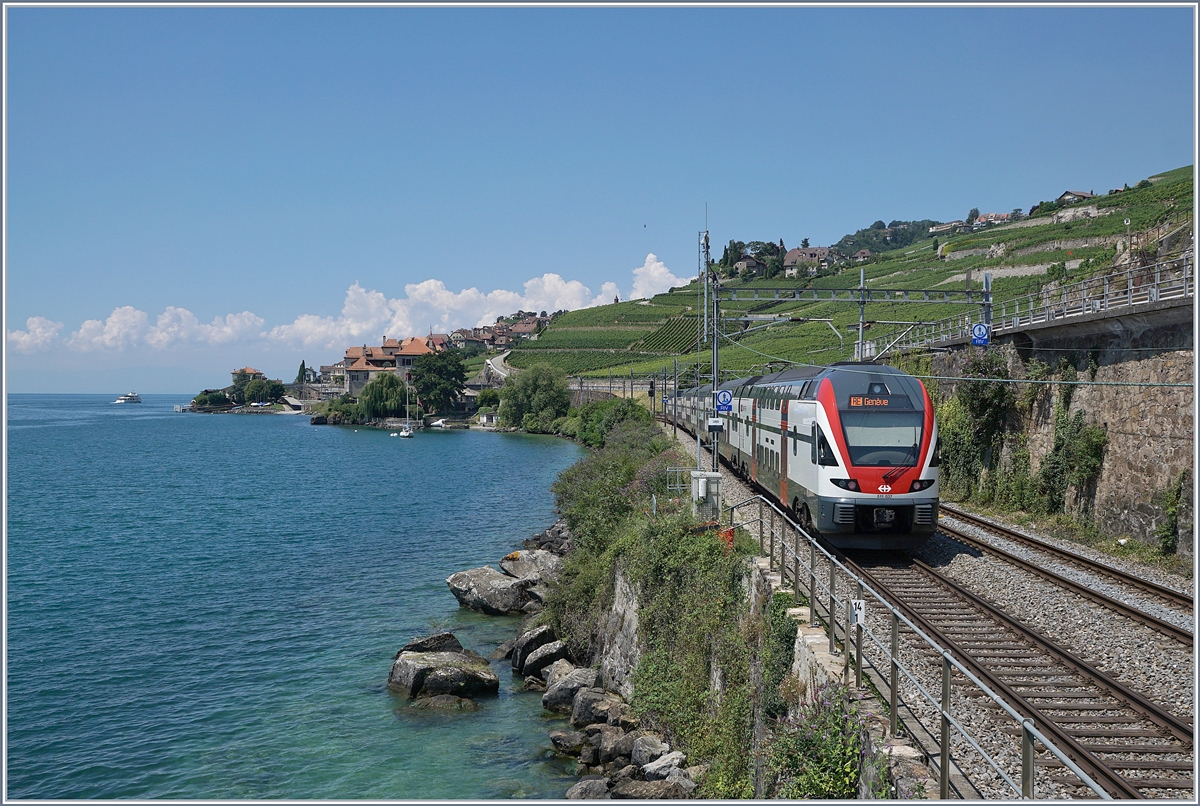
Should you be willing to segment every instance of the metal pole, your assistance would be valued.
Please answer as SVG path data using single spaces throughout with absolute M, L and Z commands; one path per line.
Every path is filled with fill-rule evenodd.
M 764 522 L 763 511 L 763 501 L 760 496 L 758 503 L 758 526 L 759 536 L 760 552 L 762 549 L 764 540 L 763 529 Z
M 810 625 L 815 623 L 816 618 L 817 588 L 815 564 L 816 560 L 816 548 L 815 543 L 810 542 L 809 583 L 809 591 Z
M 1031 800 L 1034 796 L 1034 770 L 1033 747 L 1033 737 L 1030 729 L 1032 724 L 1031 720 L 1027 719 L 1022 722 L 1022 771 L 1021 775 L 1022 797 Z
M 890 735 L 895 738 L 898 734 L 898 647 L 899 617 L 896 612 L 892 610 L 891 621 L 890 668 L 890 692 L 889 696 L 890 714 Z
M 950 725 L 949 720 L 951 687 L 950 682 L 951 668 L 949 650 L 944 650 L 942 660 L 942 690 L 940 742 L 941 751 L 940 758 L 940 796 L 942 800 L 948 799 L 949 795 L 950 734 Z
M 800 539 L 799 531 L 793 529 L 793 564 L 792 581 L 794 596 L 794 603 L 798 605 L 800 601 L 799 559 Z
M 992 327 L 992 294 L 991 290 L 992 286 L 992 274 L 986 271 L 983 275 L 983 304 L 982 309 L 983 323 L 987 326 L 989 335 L 989 344 Z
M 774 506 L 770 510 L 769 543 L 769 552 L 768 556 L 769 562 L 769 570 L 774 570 L 775 564 L 775 560 L 774 556 L 775 550 L 775 541 L 776 519 Z
M 829 619 L 829 654 L 836 654 L 835 639 L 836 626 L 835 607 L 835 566 L 831 561 L 829 564 L 829 598 L 827 611 Z
M 855 626 L 855 663 L 856 671 L 855 676 L 857 689 L 862 689 L 862 626 L 860 624 Z M 863 583 L 859 581 L 857 587 L 857 597 L 860 601 L 864 598 Z
M 673 433 L 677 438 L 678 430 L 678 358 L 674 357 L 674 370 L 672 394 L 673 405 L 672 409 Z
M 851 600 L 847 597 L 845 609 L 845 617 L 843 637 L 843 651 L 844 655 L 842 676 L 843 684 L 848 686 L 850 674 L 850 622 L 852 617 L 851 610 Z
M 856 360 L 861 361 L 865 360 L 863 353 L 863 346 L 865 315 L 865 267 L 860 267 L 860 278 L 859 297 L 860 317 L 858 331 L 858 341 L 856 349 L 857 354 Z

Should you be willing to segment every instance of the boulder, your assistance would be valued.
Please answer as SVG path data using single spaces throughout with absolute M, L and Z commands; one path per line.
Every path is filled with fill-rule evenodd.
M 523 691 L 546 692 L 546 683 L 539 677 L 531 675 L 524 678 L 522 689 Z
M 643 767 L 670 752 L 670 747 L 657 736 L 650 734 L 637 737 L 632 745 L 631 754 L 632 763 L 639 767 Z
M 592 739 L 599 752 L 599 763 L 611 763 L 619 754 L 614 751 L 615 746 L 625 734 L 618 728 L 612 726 L 604 725 L 599 733 L 595 734 Z
M 580 668 L 572 671 L 566 675 L 550 683 L 542 699 L 543 707 L 550 711 L 558 713 L 571 713 L 573 709 L 573 703 L 578 692 L 583 689 L 594 687 L 598 676 L 598 671 L 594 669 Z
M 463 652 L 463 647 L 454 635 L 449 632 L 440 632 L 435 634 L 411 641 L 407 644 L 395 655 L 394 659 L 404 652 Z
M 686 794 L 690 794 L 698 785 L 697 783 L 686 770 L 681 769 L 677 767 L 671 770 L 666 777 L 665 781 L 676 783 L 682 787 Z
M 524 673 L 524 661 L 532 652 L 541 647 L 556 640 L 552 627 L 548 625 L 544 625 L 521 634 L 517 639 L 513 647 L 511 658 L 513 673 Z
M 571 725 L 578 727 L 599 722 L 607 722 L 608 713 L 612 707 L 623 702 L 619 697 L 601 688 L 582 688 L 577 692 L 572 705 Z
M 327 424 L 328 421 L 325 415 L 318 414 L 311 417 L 310 420 L 310 424 L 315 425 L 322 425 Z
M 563 730 L 554 730 L 549 732 L 549 737 L 556 750 L 561 753 L 572 755 L 577 755 L 585 745 L 589 745 L 588 739 L 585 734 L 577 731 Z
M 686 798 L 687 794 L 679 783 L 664 780 L 650 781 L 628 780 L 615 787 L 610 793 L 610 798 L 617 799 L 651 800 L 662 799 L 681 799 Z
M 632 732 L 624 732 L 619 740 L 614 744 L 613 753 L 615 757 L 625 757 L 632 761 L 632 749 L 637 739 L 642 737 L 643 732 L 638 731 Z
M 585 746 L 581 749 L 579 759 L 581 763 L 590 767 L 597 763 L 599 753 L 597 748 L 590 745 Z
M 608 779 L 600 776 L 588 776 L 569 788 L 566 794 L 566 799 L 610 799 L 608 784 Z
M 555 641 L 544 645 L 532 651 L 524 660 L 522 672 L 527 675 L 538 675 L 540 671 L 558 661 L 566 658 L 568 650 L 566 644 L 561 641 Z
M 479 706 L 474 700 L 448 694 L 443 694 L 430 697 L 425 697 L 414 701 L 411 707 L 420 709 L 439 710 L 454 710 L 473 711 L 478 710 Z
M 637 780 L 641 769 L 631 764 L 628 764 L 624 766 L 616 769 L 612 776 L 611 781 L 612 786 L 616 787 L 628 781 Z
M 452 574 L 446 581 L 451 591 L 462 606 L 491 615 L 501 615 L 521 612 L 530 601 L 527 589 L 537 582 L 532 579 L 518 579 L 502 573 L 488 566 Z
M 685 759 L 685 754 L 680 751 L 672 751 L 645 765 L 642 768 L 647 781 L 665 780 L 673 769 L 679 769 Z
M 504 642 L 498 646 L 496 650 L 489 655 L 489 660 L 505 660 L 511 657 L 517 639 L 514 638 Z
M 557 579 L 561 570 L 562 558 L 552 552 L 540 549 L 515 551 L 504 557 L 500 562 L 501 569 L 506 573 L 517 578 L 535 578 L 542 581 L 552 581 Z
M 564 677 L 576 668 L 571 662 L 565 659 L 560 659 L 542 669 L 539 674 L 546 682 L 548 686 L 551 685 Z
M 462 652 L 410 652 L 400 652 L 394 661 L 389 674 L 388 687 L 411 699 L 442 694 L 448 694 L 463 697 L 498 693 L 499 679 L 491 670 L 487 662 L 474 653 Z

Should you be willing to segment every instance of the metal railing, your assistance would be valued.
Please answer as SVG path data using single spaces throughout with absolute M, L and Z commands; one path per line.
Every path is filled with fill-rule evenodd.
M 1172 299 L 1194 297 L 1194 253 L 1189 253 L 1145 267 L 1133 268 L 1063 286 L 1052 291 L 1047 289 L 1029 295 L 992 303 L 992 331 L 993 336 L 1035 325 Z M 864 342 L 864 356 L 878 356 L 892 349 L 910 349 L 934 346 L 940 343 L 971 337 L 973 325 L 983 322 L 982 308 L 933 322 L 914 325 L 899 335 L 886 336 Z
M 885 659 L 886 669 L 882 669 L 868 656 L 865 663 L 882 679 L 889 679 L 890 732 L 898 735 L 901 674 L 940 716 L 940 755 L 938 766 L 942 799 L 949 798 L 951 730 L 956 732 L 1020 798 L 1034 798 L 1034 741 L 1039 743 L 1103 800 L 1112 797 L 1034 726 L 1033 720 L 1023 716 L 900 611 L 823 548 L 779 508 L 759 494 L 722 509 L 728 513 L 728 524 L 748 530 L 756 526 L 760 548 L 768 556 L 771 570 L 778 568 L 785 583 L 790 575 L 795 601 L 800 602 L 802 580 L 808 582 L 806 592 L 810 610 L 810 624 L 822 617 L 828 629 L 830 653 L 835 652 L 839 629 L 838 616 L 842 614 L 841 629 L 844 656 L 843 681 L 849 682 L 851 648 L 855 655 L 856 684 L 861 688 L 864 665 L 863 638 L 867 638 Z M 956 671 L 976 686 L 1016 723 L 1021 733 L 1021 768 L 1019 785 L 951 713 L 951 674 Z M 941 697 L 929 692 L 899 657 L 899 634 L 901 623 L 941 657 Z M 837 594 L 839 571 L 855 589 L 859 600 L 869 595 L 890 619 L 890 631 L 886 645 L 879 635 L 868 627 L 857 625 L 851 638 L 851 597 Z M 820 580 L 817 568 L 818 554 L 825 559 L 828 567 L 827 580 Z M 735 519 L 735 515 L 752 505 L 758 505 L 755 515 Z

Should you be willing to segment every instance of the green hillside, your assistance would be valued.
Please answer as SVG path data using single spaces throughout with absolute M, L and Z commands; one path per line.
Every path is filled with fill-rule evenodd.
M 1192 166 L 1149 177 L 1130 189 L 1061 207 L 1044 203 L 1034 216 L 1017 222 L 935 240 L 925 239 L 875 254 L 863 265 L 842 265 L 840 272 L 817 278 L 722 280 L 723 289 L 790 288 L 847 289 L 859 286 L 859 269 L 864 268 L 868 287 L 883 289 L 965 289 L 965 271 L 973 270 L 977 289 L 983 272 L 993 272 L 993 296 L 996 303 L 1112 271 L 1116 237 L 1126 235 L 1125 218 L 1145 251 L 1154 256 L 1162 238 L 1177 229 L 1191 235 L 1193 195 Z M 584 376 L 605 377 L 610 373 L 643 375 L 671 368 L 678 357 L 681 369 L 700 364 L 702 373 L 711 360 L 707 346 L 697 355 L 697 286 L 693 284 L 646 300 L 619 303 L 571 312 L 558 317 L 535 342 L 519 344 L 507 361 L 520 369 L 541 361 Z M 728 340 L 722 344 L 721 368 L 749 374 L 772 362 L 826 363 L 853 357 L 859 311 L 855 304 L 771 299 L 722 301 L 722 315 L 779 315 L 832 319 L 842 339 L 825 322 L 783 323 L 741 334 L 741 324 L 727 323 Z M 866 320 L 933 321 L 965 312 L 962 305 L 878 303 L 866 307 Z M 897 326 L 874 324 L 868 335 L 873 338 L 901 331 Z M 1177 252 L 1191 238 L 1176 238 L 1165 254 Z M 1095 215 L 1055 221 L 1055 215 L 1066 218 L 1094 208 Z

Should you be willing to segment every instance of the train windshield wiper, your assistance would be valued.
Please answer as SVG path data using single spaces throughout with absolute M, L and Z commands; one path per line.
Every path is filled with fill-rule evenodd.
M 888 471 L 883 476 L 884 480 L 889 482 L 896 478 L 903 473 L 905 469 L 916 465 L 916 456 L 919 446 L 914 443 L 907 451 L 904 457 L 899 464 Z

